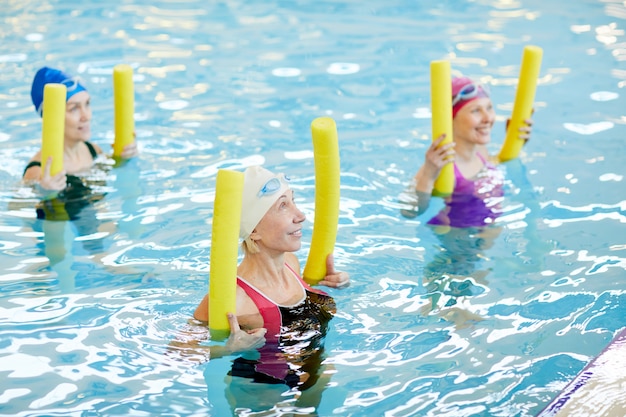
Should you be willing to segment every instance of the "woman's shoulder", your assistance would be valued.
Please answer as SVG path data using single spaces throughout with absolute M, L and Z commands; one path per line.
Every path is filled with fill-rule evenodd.
M 479 145 L 477 151 L 477 153 L 483 162 L 483 163 L 493 165 L 491 166 L 498 165 L 500 161 L 499 162 L 498 155 L 496 154 L 490 154 L 488 149 L 486 145 Z
M 41 151 L 38 151 L 29 161 L 25 167 L 23 174 L 23 179 L 28 180 L 35 179 L 39 179 L 41 167 Z
M 41 162 L 42 151 L 40 150 L 35 154 L 33 156 L 29 161 L 29 165 L 32 162 Z

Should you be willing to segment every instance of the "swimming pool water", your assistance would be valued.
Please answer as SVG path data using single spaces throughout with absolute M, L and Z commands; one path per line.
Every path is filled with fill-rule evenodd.
M 145 415 L 452 416 L 532 416 L 541 410 L 626 324 L 625 270 L 626 231 L 624 173 L 626 60 L 625 3 L 611 0 L 557 1 L 271 1 L 122 1 L 117 3 L 27 0 L 5 3 L 0 13 L 0 151 L 3 163 L 0 168 L 0 415 L 141 416 Z M 186 324 L 207 288 L 215 175 L 219 168 L 241 169 L 256 162 L 289 174 L 308 221 L 299 258 L 305 264 L 314 216 L 314 173 L 310 123 L 320 115 L 334 117 L 339 131 L 342 176 L 340 222 L 335 257 L 338 268 L 351 273 L 352 285 L 343 291 L 330 290 L 339 308 L 325 342 L 324 380 L 298 398 L 281 387 L 248 385 L 229 379 L 230 357 L 206 362 L 201 348 L 186 356 L 172 355 L 169 345 L 177 335 L 205 330 Z M 428 64 L 435 59 L 450 59 L 453 70 L 489 83 L 498 115 L 491 151 L 498 151 L 512 106 L 522 50 L 527 43 L 543 47 L 544 53 L 535 109 L 532 139 L 519 159 L 504 165 L 510 189 L 504 200 L 505 215 L 487 232 L 468 230 L 439 235 L 424 220 L 401 217 L 397 198 L 421 163 L 430 139 Z M 122 167 L 93 170 L 103 198 L 93 203 L 78 222 L 44 222 L 35 218 L 36 195 L 20 183 L 22 170 L 40 143 L 40 122 L 28 97 L 33 74 L 45 64 L 82 76 L 92 96 L 94 141 L 107 149 L 113 138 L 111 72 L 116 63 L 130 63 L 135 72 L 137 134 L 141 156 Z

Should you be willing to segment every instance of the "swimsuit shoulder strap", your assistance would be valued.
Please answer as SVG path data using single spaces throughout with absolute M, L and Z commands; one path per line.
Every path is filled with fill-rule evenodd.
M 28 163 L 24 170 L 23 175 L 24 176 L 28 170 L 29 169 L 36 166 L 41 167 L 41 162 L 39 161 L 32 161 Z
M 85 144 L 87 147 L 93 159 L 96 159 L 97 155 L 98 155 L 96 150 L 93 144 L 86 140 Z M 36 166 L 41 167 L 42 165 L 40 161 L 32 161 L 27 164 L 27 165 L 24 170 L 23 175 L 24 176 L 28 170 L 29 169 Z
M 97 155 L 97 152 L 93 144 L 92 145 L 89 141 L 85 141 L 84 143 L 88 148 L 91 155 L 93 159 L 96 159 Z
M 314 288 L 304 281 L 304 280 L 289 264 L 285 263 L 285 265 L 294 275 L 300 282 L 306 290 L 315 293 L 323 295 L 328 295 L 328 294 L 321 290 Z
M 282 316 L 279 307 L 255 288 L 240 277 L 237 277 L 237 285 L 242 288 L 251 299 L 257 307 L 264 321 L 264 326 L 267 330 L 266 336 L 269 338 L 273 337 L 278 338 L 282 324 Z

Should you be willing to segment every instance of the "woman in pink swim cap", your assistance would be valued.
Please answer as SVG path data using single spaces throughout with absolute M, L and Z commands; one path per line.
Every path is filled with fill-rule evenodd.
M 424 212 L 428 207 L 435 182 L 443 166 L 449 162 L 454 162 L 455 184 L 453 194 L 445 199 L 446 208 L 428 222 L 432 225 L 443 225 L 457 227 L 483 226 L 492 223 L 499 216 L 499 205 L 492 200 L 502 197 L 503 174 L 495 167 L 497 161 L 488 154 L 487 146 L 491 139 L 491 133 L 496 117 L 494 108 L 487 88 L 466 77 L 457 77 L 452 80 L 453 141 L 447 144 L 441 145 L 445 135 L 435 139 L 425 154 L 425 161 L 416 174 L 411 186 L 414 190 L 408 192 L 412 199 L 402 197 L 402 202 L 412 204 L 401 212 L 407 217 L 414 217 Z M 520 128 L 519 137 L 526 141 L 530 138 L 532 120 L 526 120 L 526 125 Z
M 428 210 L 435 181 L 444 165 L 449 162 L 454 163 L 455 186 L 452 194 L 444 199 L 445 206 L 427 222 L 437 237 L 440 249 L 424 267 L 422 284 L 428 289 L 427 302 L 419 309 L 423 315 L 434 311 L 461 327 L 483 318 L 457 301 L 485 292 L 485 277 L 490 271 L 481 268 L 480 260 L 486 258 L 484 252 L 492 246 L 501 229 L 495 222 L 501 213 L 505 186 L 504 173 L 497 165 L 496 159 L 489 156 L 487 149 L 495 119 L 495 112 L 487 88 L 466 77 L 457 77 L 452 80 L 453 141 L 442 146 L 443 136 L 435 139 L 426 151 L 424 164 L 420 167 L 409 188 L 399 197 L 404 206 L 401 212 L 406 217 L 416 217 Z M 527 141 L 531 132 L 531 120 L 526 120 L 526 126 L 520 128 L 519 137 Z

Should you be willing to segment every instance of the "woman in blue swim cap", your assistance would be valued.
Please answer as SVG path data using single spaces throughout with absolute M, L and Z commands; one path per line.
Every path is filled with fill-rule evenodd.
M 69 75 L 60 70 L 48 67 L 43 67 L 36 72 L 31 89 L 31 98 L 37 112 L 42 117 L 42 110 L 44 86 L 49 83 L 63 83 L 67 88 L 65 121 L 63 170 L 54 176 L 50 175 L 50 163 L 46 164 L 46 171 L 42 172 L 41 150 L 31 158 L 24 171 L 23 180 L 37 182 L 42 189 L 60 191 L 66 187 L 67 175 L 75 175 L 90 169 L 98 155 L 102 154 L 103 150 L 96 144 L 90 142 L 91 134 L 90 126 L 92 115 L 89 93 L 79 79 Z M 137 147 L 135 141 L 126 147 L 121 155 L 124 160 L 137 155 Z

